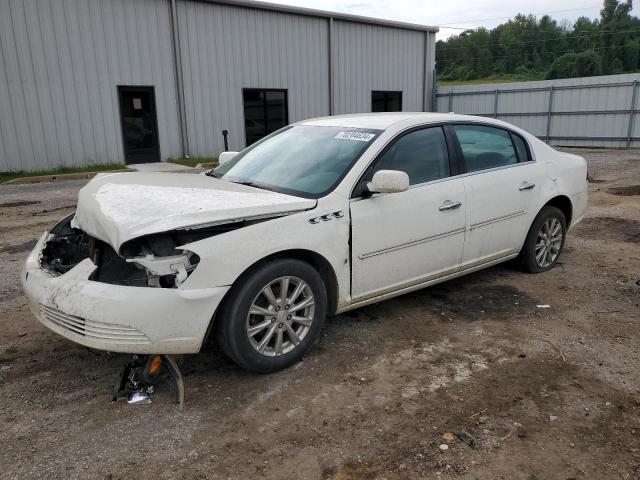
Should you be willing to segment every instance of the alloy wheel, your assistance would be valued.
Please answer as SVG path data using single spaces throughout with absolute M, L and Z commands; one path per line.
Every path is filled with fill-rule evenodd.
M 285 276 L 276 279 L 264 286 L 253 300 L 247 316 L 246 327 L 246 332 L 251 345 L 259 354 L 267 356 L 278 356 L 288 353 L 297 347 L 308 334 L 314 317 L 315 303 L 313 292 L 307 283 L 301 279 L 293 276 Z
M 556 217 L 551 217 L 543 223 L 538 233 L 535 246 L 535 257 L 537 265 L 542 268 L 547 268 L 555 262 L 559 255 L 563 240 L 563 230 L 561 222 Z

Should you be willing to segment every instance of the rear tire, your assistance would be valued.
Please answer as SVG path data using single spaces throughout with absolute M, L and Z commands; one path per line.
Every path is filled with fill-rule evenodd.
M 524 269 L 531 273 L 539 273 L 547 271 L 554 267 L 560 256 L 566 237 L 566 220 L 562 211 L 555 207 L 549 206 L 543 207 L 534 220 L 527 235 L 520 257 L 521 263 Z
M 284 369 L 300 360 L 308 348 L 318 337 L 325 320 L 327 305 L 326 289 L 321 275 L 308 263 L 293 259 L 279 259 L 268 262 L 246 276 L 233 289 L 218 318 L 216 332 L 218 342 L 223 351 L 242 368 L 250 372 L 269 373 Z

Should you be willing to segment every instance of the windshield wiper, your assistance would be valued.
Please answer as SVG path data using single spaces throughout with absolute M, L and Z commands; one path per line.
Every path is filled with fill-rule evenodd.
M 206 175 L 216 178 L 225 180 L 234 183 L 260 189 L 269 190 L 269 189 L 250 180 L 234 180 L 223 178 L 223 176 L 212 170 L 212 171 L 206 173 Z
M 255 183 L 254 182 L 249 180 L 244 180 L 246 181 L 233 181 L 231 182 L 235 183 L 256 188 L 261 189 L 267 189 L 265 187 Z

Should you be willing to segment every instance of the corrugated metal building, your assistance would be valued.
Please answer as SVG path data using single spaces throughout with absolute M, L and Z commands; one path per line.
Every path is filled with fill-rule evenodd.
M 0 171 L 31 170 L 100 163 L 160 161 L 173 157 L 215 155 L 224 149 L 222 130 L 228 130 L 229 149 L 239 149 L 285 124 L 313 116 L 384 110 L 426 111 L 431 110 L 436 28 L 249 1 L 211 0 L 0 0 Z

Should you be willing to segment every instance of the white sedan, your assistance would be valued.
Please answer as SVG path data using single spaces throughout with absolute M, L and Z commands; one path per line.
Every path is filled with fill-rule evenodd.
M 26 263 L 21 281 L 32 311 L 44 326 L 84 346 L 117 352 L 182 354 L 198 352 L 208 337 L 215 337 L 227 355 L 245 369 L 256 372 L 273 372 L 297 362 L 320 333 L 326 315 L 340 313 L 438 283 L 518 257 L 525 271 L 537 273 L 552 269 L 560 255 L 567 231 L 582 218 L 587 202 L 587 166 L 584 158 L 557 151 L 516 126 L 486 118 L 449 114 L 395 113 L 336 116 L 309 120 L 287 126 L 238 153 L 224 152 L 217 168 L 202 175 L 159 173 L 116 173 L 99 175 L 79 192 L 77 211 L 43 234 Z

